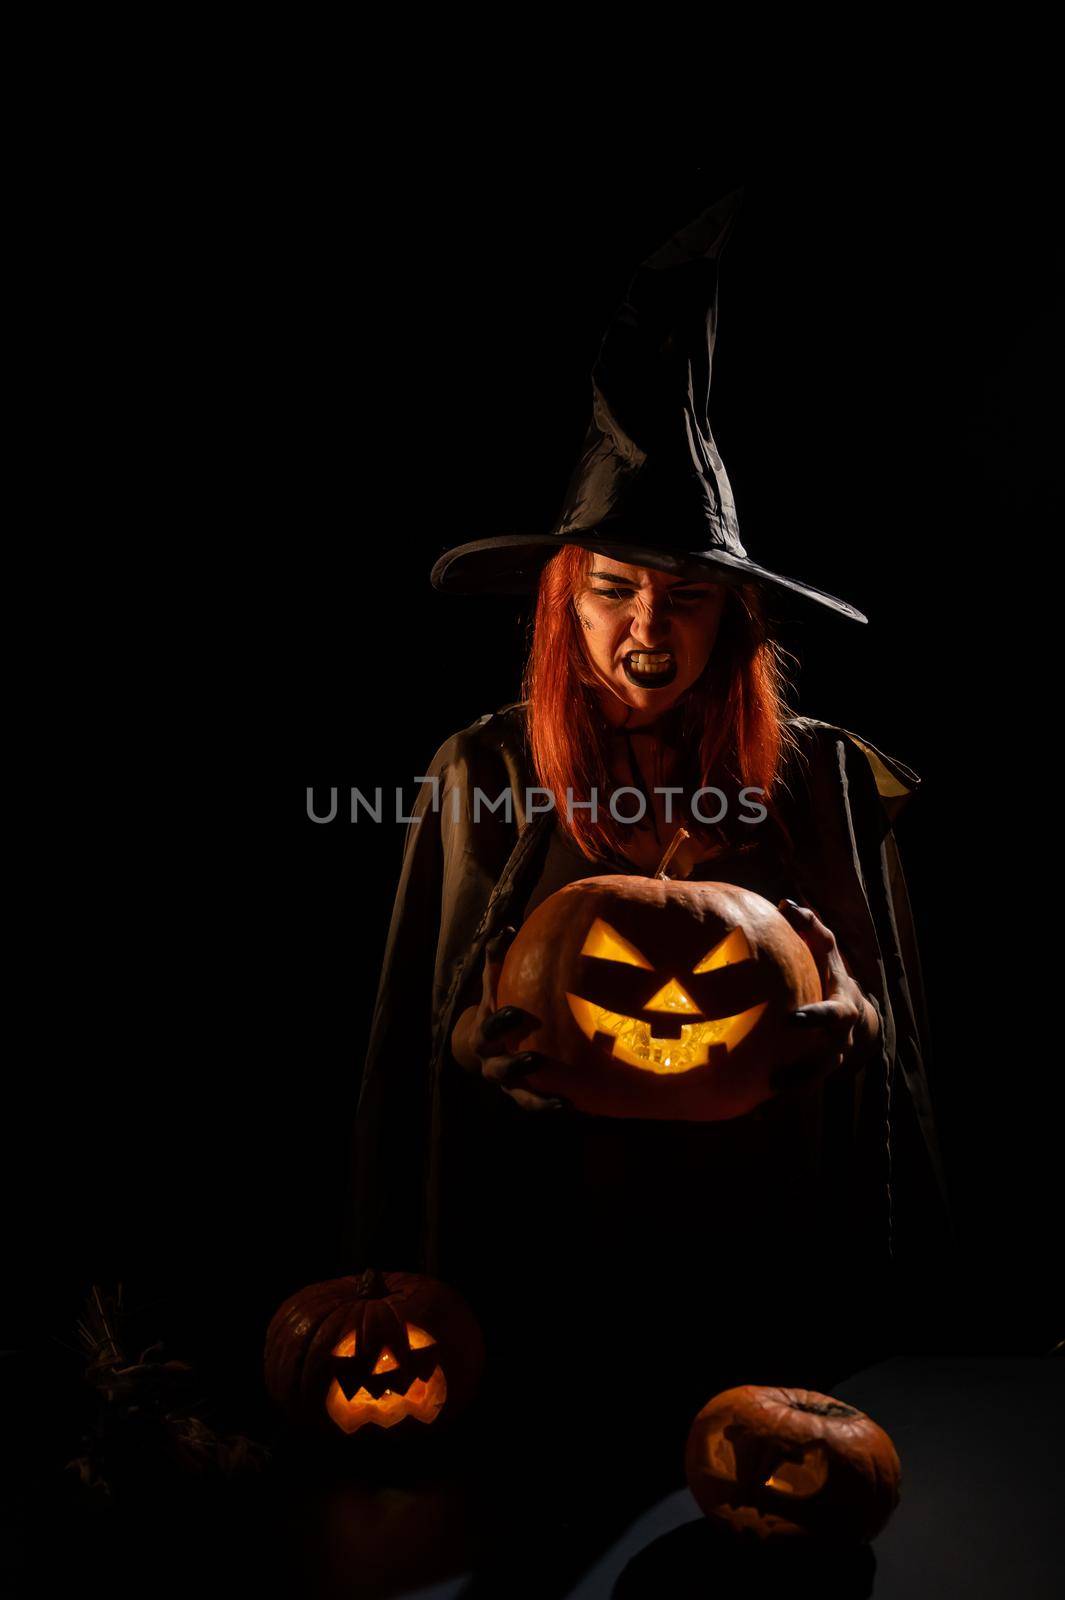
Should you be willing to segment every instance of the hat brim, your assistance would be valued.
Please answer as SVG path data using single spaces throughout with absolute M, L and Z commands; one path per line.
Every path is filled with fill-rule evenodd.
M 674 573 L 712 571 L 720 581 L 733 583 L 756 582 L 800 597 L 860 623 L 867 623 L 867 616 L 849 603 L 801 581 L 771 572 L 746 558 L 724 551 L 673 552 L 629 543 L 616 543 L 589 535 L 505 535 L 466 543 L 444 552 L 432 567 L 431 582 L 438 590 L 459 594 L 528 594 L 535 590 L 544 564 L 566 544 L 573 544 L 622 562 Z

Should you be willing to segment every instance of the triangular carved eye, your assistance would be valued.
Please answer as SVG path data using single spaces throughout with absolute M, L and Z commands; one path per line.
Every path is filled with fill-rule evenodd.
M 356 1331 L 350 1331 L 335 1347 L 332 1354 L 338 1357 L 353 1357 L 356 1352 Z
M 629 964 L 648 970 L 653 970 L 652 963 L 646 960 L 638 950 L 614 930 L 602 918 L 597 918 L 590 927 L 581 950 L 582 955 Z
M 751 951 L 747 940 L 742 930 L 737 927 L 724 937 L 693 969 L 694 974 L 704 973 L 733 964 L 751 959 Z
M 406 1332 L 411 1350 L 425 1348 L 435 1345 L 436 1340 L 424 1330 L 412 1324 L 406 1323 Z
M 386 1345 L 380 1352 L 372 1371 L 373 1376 L 398 1369 L 399 1364 L 390 1349 Z

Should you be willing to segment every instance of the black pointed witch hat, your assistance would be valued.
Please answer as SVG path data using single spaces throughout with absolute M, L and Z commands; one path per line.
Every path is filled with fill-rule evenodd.
M 436 588 L 459 593 L 523 593 L 534 589 L 544 563 L 565 544 L 576 544 L 626 563 L 680 573 L 712 571 L 718 582 L 757 582 L 798 595 L 861 622 L 868 620 L 858 609 L 803 582 L 768 571 L 749 559 L 742 543 L 730 484 L 711 432 L 708 416 L 711 366 L 716 333 L 719 260 L 737 216 L 742 190 L 737 188 L 676 233 L 640 266 L 602 341 L 592 374 L 593 416 L 556 525 L 546 534 L 497 536 L 459 545 L 439 556 L 430 576 Z

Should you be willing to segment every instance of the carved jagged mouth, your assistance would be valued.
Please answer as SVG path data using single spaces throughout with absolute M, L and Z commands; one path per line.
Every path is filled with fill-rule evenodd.
M 365 1387 L 360 1387 L 349 1400 L 345 1395 L 338 1380 L 334 1378 L 326 1400 L 326 1412 L 342 1431 L 349 1434 L 368 1424 L 390 1429 L 409 1416 L 425 1424 L 435 1420 L 446 1401 L 447 1387 L 442 1369 L 437 1365 L 428 1379 L 415 1378 L 404 1393 L 386 1389 L 379 1398 L 373 1397 Z
M 785 1530 L 797 1532 L 801 1531 L 798 1525 L 789 1519 L 783 1518 L 774 1513 L 760 1510 L 748 1505 L 735 1506 L 727 1501 L 723 1508 L 727 1519 L 734 1529 L 745 1533 L 749 1532 L 764 1538 L 766 1535 Z
M 613 1059 L 658 1074 L 683 1073 L 708 1064 L 713 1050 L 732 1049 L 750 1032 L 766 1009 L 767 1002 L 726 1018 L 706 1019 L 680 1025 L 678 1037 L 665 1037 L 653 1034 L 649 1022 L 615 1013 L 568 992 L 567 999 L 577 1024 L 589 1040 L 600 1036 L 604 1046 L 609 1042 Z

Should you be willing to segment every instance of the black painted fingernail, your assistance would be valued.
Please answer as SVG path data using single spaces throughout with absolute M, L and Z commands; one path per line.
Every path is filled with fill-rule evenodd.
M 521 1015 L 516 1007 L 505 1007 L 492 1013 L 483 1026 L 482 1033 L 484 1037 L 494 1038 L 515 1025 Z
M 517 1061 L 524 1066 L 531 1066 L 539 1061 L 540 1058 L 538 1052 L 524 1052 L 516 1057 Z
M 805 1024 L 811 1023 L 815 1020 L 809 1012 L 798 1010 L 791 1013 L 791 1020 L 797 1022 Z

